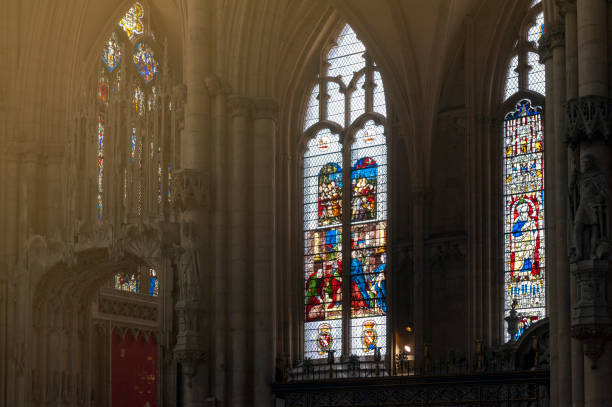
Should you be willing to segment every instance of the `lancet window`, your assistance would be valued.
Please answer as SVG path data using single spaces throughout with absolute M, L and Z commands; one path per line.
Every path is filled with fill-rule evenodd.
M 331 350 L 337 355 L 350 354 L 364 357 L 387 353 L 387 311 L 386 288 L 387 246 L 387 174 L 386 103 L 382 77 L 364 45 L 350 26 L 345 25 L 335 43 L 323 57 L 320 73 L 307 100 L 304 121 L 306 148 L 303 158 L 304 302 L 304 357 L 312 359 L 327 358 Z
M 505 340 L 518 339 L 527 328 L 546 315 L 546 275 L 544 187 L 544 165 L 543 108 L 545 92 L 545 77 L 544 66 L 539 60 L 537 45 L 545 29 L 541 1 L 534 1 L 522 25 L 520 37 L 515 46 L 513 54 L 509 61 L 505 85 L 504 104 L 506 111 L 503 122 L 503 185 L 504 229 L 504 302 L 505 318 L 515 307 L 519 318 L 517 331 L 514 338 L 510 338 L 510 332 L 505 328 Z
M 177 153 L 174 149 L 178 133 L 171 109 L 171 92 L 173 81 L 169 71 L 167 47 L 159 42 L 151 29 L 151 20 L 146 3 L 138 2 L 131 6 L 108 37 L 100 51 L 96 72 L 95 101 L 97 138 L 93 154 L 96 158 L 95 195 L 95 217 L 98 222 L 104 222 L 110 219 L 120 219 L 122 223 L 133 223 L 143 219 L 153 220 L 168 217 L 172 204 L 172 170 Z

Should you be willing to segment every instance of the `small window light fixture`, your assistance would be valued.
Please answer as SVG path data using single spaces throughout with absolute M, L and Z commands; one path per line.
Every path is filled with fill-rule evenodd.
M 412 332 L 412 327 L 408 325 L 408 326 L 405 327 L 405 330 L 410 333 Z
M 404 348 L 404 350 L 408 353 L 412 352 L 411 351 L 411 347 L 409 345 L 405 345 Z

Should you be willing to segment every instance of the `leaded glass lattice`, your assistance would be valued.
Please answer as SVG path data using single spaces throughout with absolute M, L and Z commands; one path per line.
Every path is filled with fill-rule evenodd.
M 518 337 L 527 326 L 545 316 L 545 250 L 544 227 L 544 150 L 542 108 L 532 106 L 530 100 L 525 99 L 517 103 L 515 110 L 506 115 L 504 123 L 504 198 L 505 296 L 504 307 L 507 316 L 515 299 L 518 303 L 517 310 L 522 319 Z M 506 340 L 510 339 L 506 332 Z
M 506 83 L 504 100 L 508 99 L 509 97 L 518 92 L 519 88 L 519 73 L 517 72 L 518 64 L 518 56 L 514 56 L 511 60 L 509 65 Z
M 354 31 L 347 24 L 342 31 L 322 66 L 318 83 L 311 92 L 305 115 L 304 130 L 318 123 L 323 128 L 310 138 L 304 158 L 303 170 L 304 192 L 304 317 L 304 349 L 305 357 L 313 359 L 325 358 L 330 350 L 345 354 L 373 357 L 378 347 L 382 355 L 386 353 L 386 334 L 387 194 L 387 151 L 384 125 L 374 122 L 386 114 L 385 94 L 381 75 Z M 359 126 L 351 130 L 351 144 L 343 145 L 339 135 L 332 132 L 329 122 L 335 122 L 344 129 L 361 119 Z M 350 281 L 343 280 L 342 264 L 343 256 L 350 255 Z M 343 331 L 342 316 L 344 307 L 349 307 L 350 319 L 347 332 Z M 327 101 L 326 117 L 319 117 L 319 101 Z M 344 284 L 350 291 L 350 296 L 342 296 Z M 329 78 L 340 78 L 346 90 L 336 82 Z M 343 337 L 347 338 L 349 349 L 343 349 Z M 319 89 L 326 90 L 327 94 L 319 97 Z M 350 214 L 343 215 L 343 208 L 350 208 Z M 344 173 L 343 168 L 351 170 L 349 174 Z M 342 245 L 350 241 L 350 248 Z M 342 154 L 349 149 L 351 155 Z

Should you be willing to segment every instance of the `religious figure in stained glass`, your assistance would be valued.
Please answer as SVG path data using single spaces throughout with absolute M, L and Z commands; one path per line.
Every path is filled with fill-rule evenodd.
M 342 191 L 342 171 L 340 166 L 336 163 L 329 163 L 324 165 L 319 173 L 318 200 L 318 222 L 320 226 L 335 224 L 340 223 L 341 219 Z
M 103 50 L 102 56 L 102 60 L 111 73 L 120 63 L 121 59 L 121 49 L 118 42 L 116 34 L 113 32 L 107 41 L 106 45 Z
M 386 178 L 387 168 L 385 126 L 378 121 L 386 111 L 384 88 L 380 74 L 372 60 L 364 57 L 365 47 L 350 26 L 346 25 L 325 58 L 317 83 L 312 89 L 306 111 L 303 128 L 307 131 L 318 125 L 322 128 L 308 141 L 308 149 L 304 157 L 304 226 L 305 248 L 304 256 L 305 306 L 304 342 L 305 356 L 314 359 L 324 357 L 330 350 L 361 356 L 373 355 L 378 347 L 384 355 L 386 347 L 386 225 Z M 348 126 L 356 119 L 369 114 L 374 118 L 366 121 L 356 132 L 352 144 L 342 145 L 341 138 L 328 127 L 331 120 L 341 126 Z M 342 296 L 342 281 L 343 242 L 350 241 L 349 295 Z M 357 91 L 347 94 L 340 91 L 337 81 L 336 77 L 345 84 L 357 83 Z M 326 89 L 330 96 L 325 101 L 328 109 L 320 110 L 319 89 Z M 343 177 L 347 167 L 350 171 L 350 195 L 343 194 L 344 182 Z M 350 308 L 350 320 L 348 325 L 342 321 L 342 306 Z M 373 78 L 377 86 L 363 87 L 366 74 Z M 342 349 L 342 335 L 349 335 L 350 349 Z M 351 217 L 343 217 L 342 210 L 350 206 Z M 350 159 L 343 152 L 350 148 Z M 367 98 L 374 101 L 373 105 L 365 103 Z
M 516 310 L 526 322 L 522 326 L 527 326 L 545 315 L 544 270 L 544 194 L 543 171 L 543 131 L 541 115 L 541 108 L 532 106 L 530 101 L 525 99 L 517 103 L 515 111 L 507 113 L 504 125 L 505 132 L 504 141 L 504 158 L 505 230 L 505 279 L 506 289 L 505 308 L 508 313 L 514 300 L 518 303 Z
M 159 282 L 156 271 L 153 269 L 149 269 L 149 295 L 152 296 L 158 296 L 159 290 Z
M 358 221 L 371 220 L 376 218 L 376 193 L 377 171 L 377 164 L 371 157 L 364 157 L 357 161 L 353 168 L 351 176 L 353 190 L 352 221 Z
M 306 321 L 312 321 L 331 318 L 339 318 L 341 314 L 342 303 L 341 250 L 341 235 L 338 229 L 308 231 L 308 248 L 306 290 L 305 298 L 306 316 Z
M 138 72 L 146 84 L 149 84 L 155 77 L 158 72 L 158 64 L 154 57 L 153 52 L 150 47 L 141 42 L 137 46 L 137 48 L 133 56 L 133 62 L 136 66 Z
M 385 222 L 362 225 L 353 227 L 352 239 L 351 243 L 352 247 L 351 278 L 352 292 L 352 312 L 354 316 L 384 315 L 386 311 L 386 285 L 385 281 L 386 253 Z
M 124 30 L 130 40 L 132 40 L 135 36 L 143 34 L 144 30 L 143 20 L 144 14 L 144 9 L 142 5 L 137 2 L 130 8 L 123 18 L 119 21 L 118 25 Z
M 139 293 L 139 277 L 134 273 L 117 273 L 114 277 L 114 288 L 123 291 L 134 293 Z

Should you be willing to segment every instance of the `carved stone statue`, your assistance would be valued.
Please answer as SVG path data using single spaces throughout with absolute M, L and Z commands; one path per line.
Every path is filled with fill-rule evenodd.
M 608 215 L 608 203 L 610 192 L 606 176 L 598 168 L 594 156 L 590 154 L 582 156 L 581 163 L 583 172 L 577 172 L 575 163 L 570 183 L 570 212 L 572 225 L 573 249 L 570 255 L 572 261 L 587 259 L 600 259 L 610 254 Z

